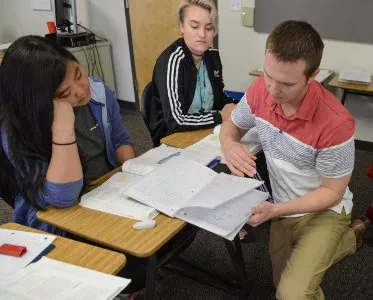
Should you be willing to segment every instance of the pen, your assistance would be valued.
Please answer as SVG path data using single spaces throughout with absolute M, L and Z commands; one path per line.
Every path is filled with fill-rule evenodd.
M 213 159 L 209 164 L 208 162 L 207 167 L 212 169 L 214 167 L 219 163 L 220 163 L 221 160 L 216 158 L 217 159 Z
M 172 154 L 164 158 L 163 158 L 156 163 L 161 164 L 169 160 L 170 158 L 175 157 L 180 155 L 180 152 L 176 152 Z

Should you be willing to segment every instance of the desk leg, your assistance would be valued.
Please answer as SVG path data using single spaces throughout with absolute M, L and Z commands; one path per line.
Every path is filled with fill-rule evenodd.
M 246 280 L 247 277 L 244 260 L 243 255 L 240 238 L 237 234 L 234 240 L 235 247 L 238 260 L 239 264 L 242 266 L 242 270 L 244 274 Z
M 147 272 L 146 279 L 146 283 L 145 300 L 150 300 L 154 299 L 155 283 L 156 278 L 157 274 L 157 258 L 156 254 L 153 254 L 153 255 L 149 257 L 148 262 Z
M 341 102 L 343 106 L 344 104 L 345 106 L 345 101 L 348 91 L 347 89 L 343 89 L 343 93 Z
M 233 242 L 224 239 L 224 242 L 228 251 L 238 278 L 241 284 L 241 296 L 245 297 L 247 295 L 248 291 L 247 279 L 246 277 L 244 264 L 241 245 L 239 244 L 237 248 L 237 244 L 237 241 Z M 236 242 L 236 248 L 235 250 L 234 243 Z M 238 236 L 238 234 L 236 238 L 240 238 Z

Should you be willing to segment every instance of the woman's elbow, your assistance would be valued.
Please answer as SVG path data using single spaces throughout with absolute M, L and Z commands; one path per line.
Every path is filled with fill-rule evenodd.
M 72 206 L 78 201 L 80 193 L 73 193 L 75 194 L 67 195 L 69 196 L 63 198 L 61 197 L 57 197 L 54 202 L 55 202 L 55 206 L 59 208 L 71 207 Z
M 183 131 L 183 125 L 182 127 L 183 123 L 182 122 L 178 122 L 174 119 L 169 119 L 166 121 L 167 127 L 171 132 L 174 132 Z
M 54 206 L 59 208 L 68 207 L 69 207 L 75 204 L 79 198 L 81 191 L 83 187 L 83 179 L 70 183 L 60 184 L 54 186 L 54 190 L 53 191 L 49 193 L 49 198 L 47 201 L 49 205 Z

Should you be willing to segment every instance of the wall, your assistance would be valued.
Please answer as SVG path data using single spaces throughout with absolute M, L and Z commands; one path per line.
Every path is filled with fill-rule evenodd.
M 46 22 L 54 19 L 52 11 L 35 11 L 31 10 L 28 1 L 20 0 L 15 0 L 11 1 L 7 0 L 0 0 L 0 25 L 1 31 L 0 40 L 0 44 L 12 42 L 16 38 L 22 35 L 31 34 L 44 35 L 47 31 Z
M 241 13 L 238 11 L 231 11 L 229 8 L 229 1 L 225 0 L 218 0 L 219 16 L 219 48 L 223 66 L 223 72 L 225 85 L 227 90 L 241 91 L 245 91 L 255 78 L 248 75 L 249 71 L 257 68 L 263 65 L 264 61 L 265 42 L 269 34 L 262 34 L 256 33 L 252 27 L 244 27 L 241 23 Z M 373 44 L 363 44 L 324 39 L 325 48 L 321 65 L 321 67 L 335 70 L 337 71 L 342 68 L 359 70 L 373 72 Z M 373 104 L 372 97 L 359 96 L 355 95 L 348 95 L 346 99 L 346 107 L 354 116 L 356 120 L 356 138 L 367 141 L 373 142 L 373 131 L 369 129 L 373 127 Z M 242 5 L 251 7 L 255 6 L 254 0 L 242 0 Z M 340 91 L 334 91 L 339 98 L 340 96 Z
M 122 100 L 135 102 L 131 68 L 128 44 L 128 40 L 123 0 L 107 0 L 103 1 L 97 0 L 76 0 L 78 22 L 110 40 L 112 44 L 113 62 L 114 72 L 116 79 L 117 97 Z M 28 0 L 0 0 L 0 44 L 11 42 L 20 36 L 29 34 L 44 35 L 47 31 L 46 21 L 54 21 L 54 16 L 52 11 L 34 11 L 30 9 L 30 5 Z
M 264 56 L 265 42 L 268 34 L 262 34 L 256 33 L 252 27 L 244 27 L 241 23 L 241 16 L 239 11 L 231 11 L 229 8 L 229 1 L 225 0 L 218 0 L 220 28 L 219 31 L 219 48 L 224 69 L 224 78 L 227 89 L 241 91 L 245 90 L 251 80 L 248 75 L 249 71 L 261 66 L 264 61 Z M 330 40 L 324 40 L 325 46 L 321 67 L 336 70 L 343 68 L 373 72 L 373 44 L 363 44 Z M 254 0 L 242 0 L 242 6 L 254 6 Z
M 0 0 L 0 44 L 12 42 L 15 39 L 20 36 L 29 34 L 44 35 L 47 31 L 46 21 L 54 21 L 54 16 L 52 11 L 39 11 L 31 10 L 30 5 L 28 0 Z M 77 1 L 78 22 L 87 23 L 89 18 L 86 12 L 86 0 L 79 0 Z
M 117 94 L 118 98 L 126 101 L 135 102 L 135 97 L 133 85 L 131 65 L 127 29 L 124 2 L 126 1 L 120 0 L 88 0 L 87 12 L 90 17 L 90 29 L 99 35 L 107 38 L 112 43 L 113 65 L 115 75 Z
M 242 26 L 240 12 L 229 10 L 229 2 L 225 0 L 218 0 L 220 25 L 219 36 L 219 47 L 223 64 L 226 88 L 231 90 L 244 91 L 254 79 L 248 75 L 249 71 L 262 65 L 264 58 L 264 48 L 267 34 L 258 34 L 251 28 Z M 134 92 L 132 84 L 132 75 L 130 62 L 123 0 L 77 0 L 77 9 L 79 22 L 90 27 L 99 34 L 103 35 L 112 41 L 112 47 L 115 75 L 119 99 L 134 102 Z M 10 42 L 19 36 L 27 34 L 38 34 L 43 35 L 47 30 L 45 22 L 53 19 L 53 12 L 31 11 L 28 0 L 0 0 L 0 43 Z M 329 40 L 325 40 L 325 49 L 321 67 L 337 70 L 341 68 L 348 68 L 373 72 L 373 45 L 360 44 Z M 243 6 L 254 6 L 254 0 L 242 0 Z M 347 103 L 355 100 L 359 102 L 360 96 L 348 96 Z

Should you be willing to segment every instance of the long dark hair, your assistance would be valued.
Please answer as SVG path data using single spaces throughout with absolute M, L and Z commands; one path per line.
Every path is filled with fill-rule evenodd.
M 6 141 L 0 140 L 0 181 L 4 199 L 14 203 L 15 196 L 20 193 L 26 201 L 36 208 L 40 208 L 38 200 L 45 178 L 48 164 L 51 158 L 51 139 L 52 135 L 51 128 L 53 120 L 53 99 L 57 89 L 64 79 L 68 62 L 76 59 L 70 52 L 43 37 L 35 36 L 23 36 L 14 41 L 6 51 L 0 66 L 0 120 L 1 132 L 0 139 L 6 137 Z M 5 141 L 8 146 L 6 150 L 2 145 Z

